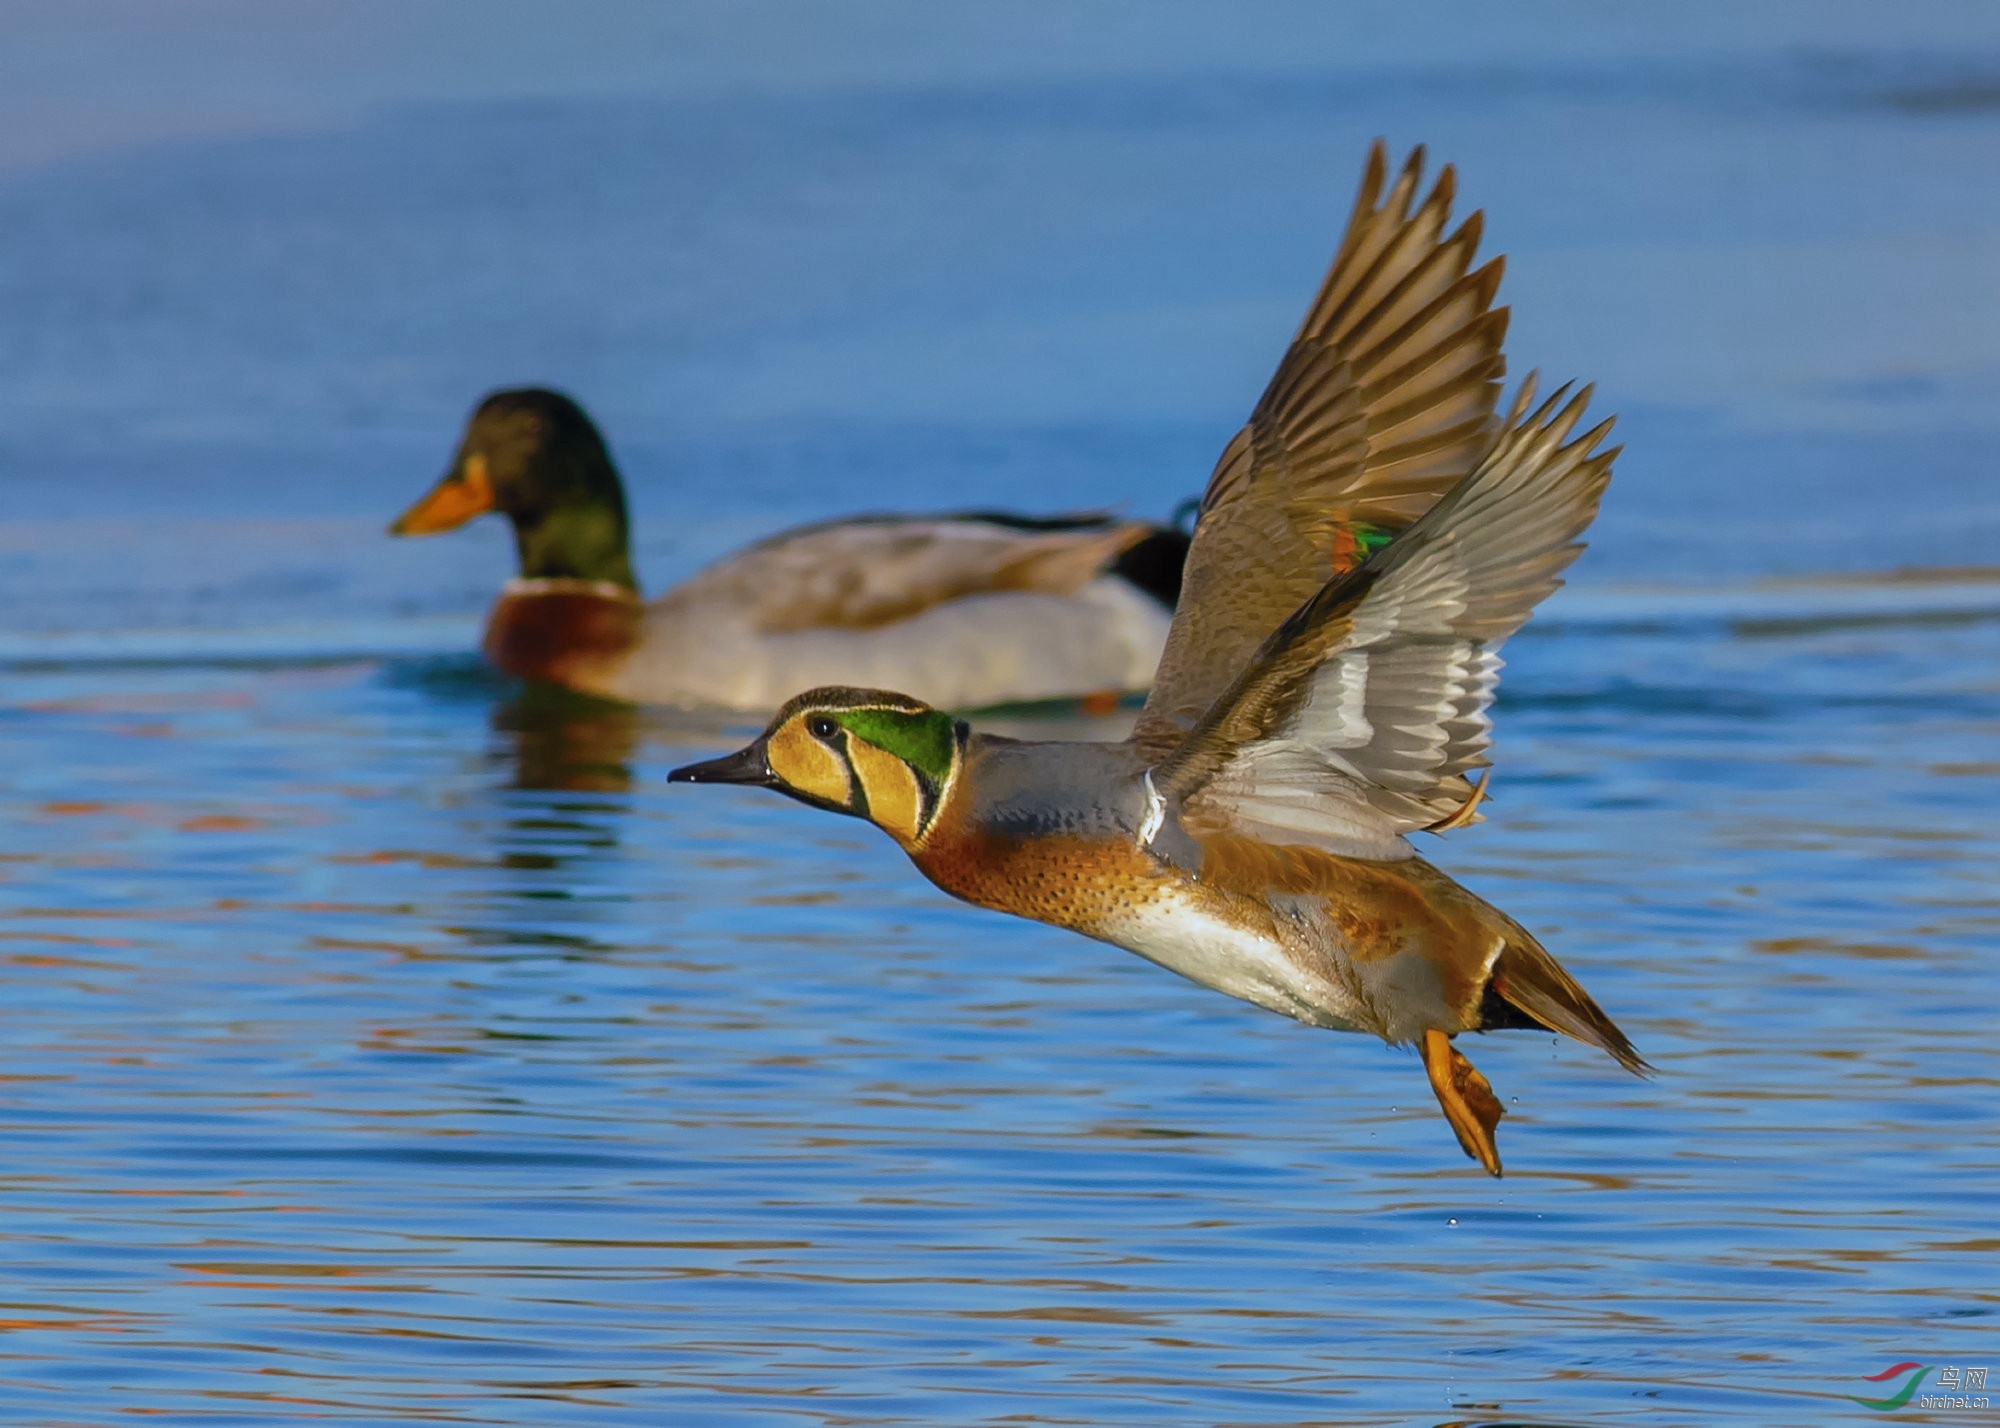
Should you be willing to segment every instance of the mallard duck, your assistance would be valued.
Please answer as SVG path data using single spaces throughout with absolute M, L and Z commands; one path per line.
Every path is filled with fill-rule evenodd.
M 1499 324 L 1488 308 L 1497 269 L 1468 272 L 1477 219 L 1445 238 L 1451 169 L 1413 213 L 1421 149 L 1384 197 L 1385 155 L 1376 145 L 1347 234 L 1303 325 L 1248 424 L 1226 449 L 1206 490 L 1186 566 L 1186 587 L 1157 676 L 1132 736 L 1120 743 L 1025 742 L 985 733 L 919 699 L 867 688 L 818 688 L 790 700 L 745 750 L 671 772 L 672 781 L 759 785 L 881 826 L 940 889 L 977 905 L 1050 923 L 1127 948 L 1200 984 L 1316 1027 L 1365 1032 L 1418 1048 L 1433 1091 L 1463 1150 L 1497 1177 L 1499 1100 L 1453 1038 L 1503 1028 L 1544 1028 L 1598 1047 L 1636 1074 L 1649 1069 L 1621 1031 L 1529 931 L 1417 855 L 1409 835 L 1477 822 L 1500 649 L 1577 555 L 1618 451 L 1599 449 L 1610 421 L 1575 437 L 1590 390 L 1534 405 L 1532 376 L 1498 421 Z M 1415 521 L 1345 571 L 1338 533 L 1357 515 Z
M 944 708 L 973 709 L 1006 703 L 1109 696 L 1145 688 L 1165 641 L 1189 538 L 1180 529 L 1091 513 L 1035 518 L 983 512 L 930 516 L 865 516 L 788 530 L 714 563 L 650 603 L 642 601 L 630 560 L 623 486 L 601 434 L 577 402 L 551 390 L 525 389 L 494 392 L 477 405 L 446 477 L 389 528 L 394 535 L 448 531 L 489 510 L 504 513 L 514 526 L 521 567 L 489 615 L 482 648 L 493 665 L 518 676 L 629 702 L 711 706 L 767 712 L 803 683 L 877 683 L 917 689 Z

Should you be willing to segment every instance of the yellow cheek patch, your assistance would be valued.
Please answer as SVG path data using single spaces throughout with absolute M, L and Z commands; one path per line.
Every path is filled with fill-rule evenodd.
M 849 756 L 867 798 L 869 818 L 904 843 L 915 843 L 922 828 L 925 813 L 923 791 L 915 773 L 903 760 L 859 738 L 850 737 L 848 744 Z
M 773 772 L 792 788 L 838 807 L 852 809 L 854 791 L 846 763 L 828 747 L 805 731 L 803 718 L 790 721 L 770 736 L 767 745 L 767 758 Z

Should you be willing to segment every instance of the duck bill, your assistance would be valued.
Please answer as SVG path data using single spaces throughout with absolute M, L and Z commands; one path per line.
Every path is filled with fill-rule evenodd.
M 764 740 L 760 738 L 748 747 L 726 756 L 677 768 L 668 773 L 668 782 L 727 784 L 773 787 L 779 783 L 768 762 Z
M 424 535 L 449 531 L 494 508 L 494 492 L 483 455 L 473 455 L 459 468 L 440 480 L 434 488 L 399 517 L 389 528 L 391 534 L 399 536 Z

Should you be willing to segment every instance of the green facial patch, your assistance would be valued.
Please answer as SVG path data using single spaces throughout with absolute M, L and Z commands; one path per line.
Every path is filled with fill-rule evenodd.
M 835 712 L 831 715 L 854 735 L 903 760 L 936 786 L 941 786 L 949 776 L 956 745 L 955 719 L 944 711 L 930 710 L 919 714 L 877 707 Z

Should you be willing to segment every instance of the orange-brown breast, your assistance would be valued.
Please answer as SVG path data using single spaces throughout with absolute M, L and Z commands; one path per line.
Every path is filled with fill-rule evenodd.
M 923 847 L 910 850 L 913 861 L 923 874 L 948 893 L 981 906 L 1093 935 L 1128 919 L 1131 914 L 1166 895 L 1172 876 L 1126 838 L 1090 839 L 1063 835 L 1016 839 L 943 823 Z
M 495 666 L 517 677 L 589 690 L 601 688 L 638 641 L 643 608 L 636 597 L 590 588 L 529 589 L 506 591 L 491 611 L 482 643 L 485 656 Z

